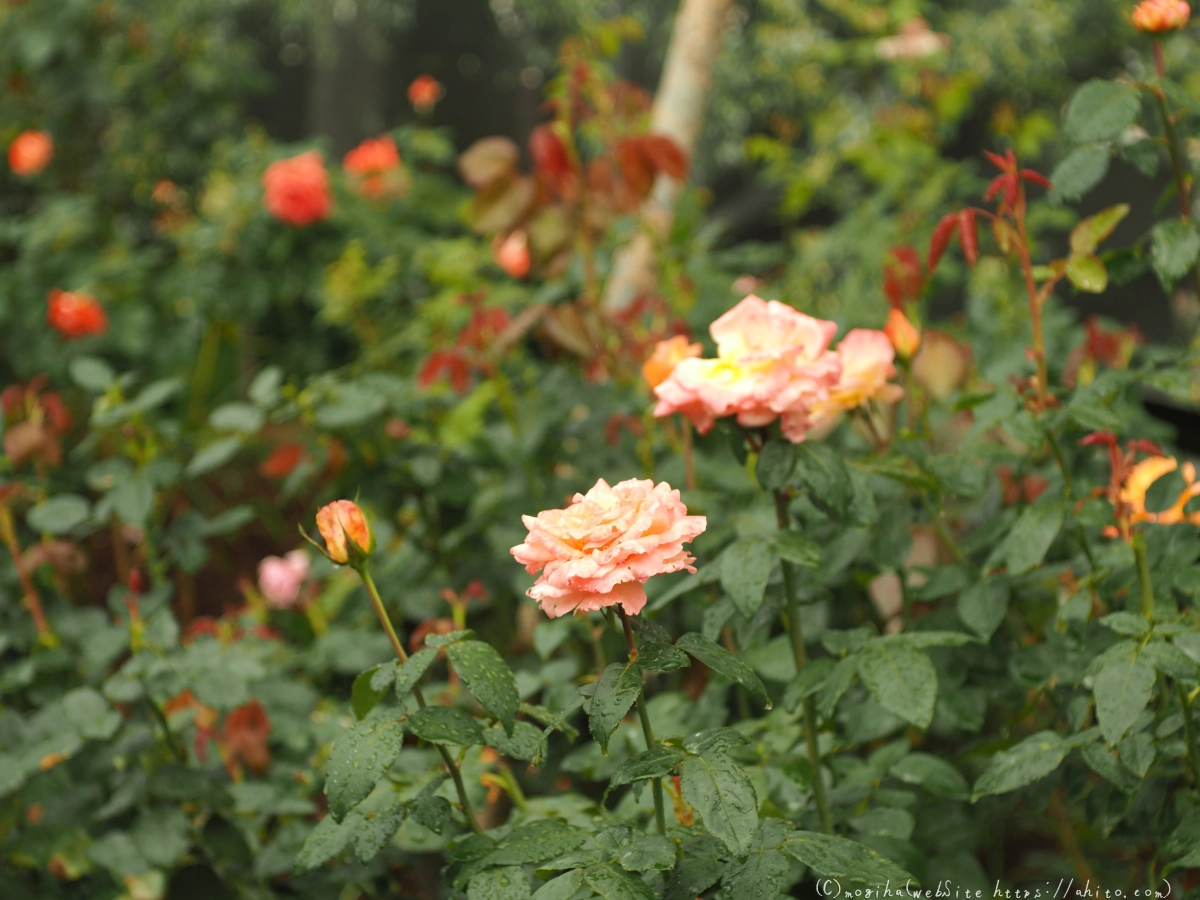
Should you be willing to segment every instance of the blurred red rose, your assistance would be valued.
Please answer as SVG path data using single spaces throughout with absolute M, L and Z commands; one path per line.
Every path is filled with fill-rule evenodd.
M 365 140 L 344 156 L 343 168 L 355 178 L 356 186 L 360 194 L 371 199 L 377 199 L 389 193 L 395 193 L 394 188 L 400 187 L 400 180 L 394 177 L 399 171 L 401 164 L 400 156 L 394 140 L 386 135 L 378 138 Z
M 76 339 L 91 335 L 102 335 L 107 331 L 108 323 L 106 313 L 95 297 L 79 292 L 62 291 L 56 288 L 51 290 L 48 296 L 47 321 L 66 339 Z
M 19 134 L 9 146 L 8 153 L 9 166 L 14 173 L 23 177 L 32 177 L 44 170 L 51 160 L 54 150 L 53 140 L 49 132 L 27 130 Z
M 264 191 L 264 205 L 270 214 L 279 220 L 293 226 L 302 227 L 327 218 L 334 206 L 326 169 L 319 151 L 311 150 L 290 158 L 276 161 L 267 168 L 262 179 Z
M 425 113 L 431 110 L 440 100 L 444 94 L 444 89 L 440 82 L 428 74 L 423 74 L 415 79 L 408 88 L 408 98 L 415 109 L 420 113 Z

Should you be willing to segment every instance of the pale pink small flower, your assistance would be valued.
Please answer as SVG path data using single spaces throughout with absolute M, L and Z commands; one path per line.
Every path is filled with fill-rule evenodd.
M 619 604 L 627 614 L 636 615 L 646 604 L 643 583 L 653 576 L 683 570 L 695 573 L 694 558 L 682 548 L 706 529 L 706 517 L 688 515 L 678 491 L 663 483 L 633 479 L 610 486 L 602 479 L 586 494 L 576 494 L 568 507 L 522 517 L 529 534 L 524 543 L 510 549 L 513 556 L 531 574 L 542 573 L 528 593 L 550 617 L 595 610 Z
M 308 554 L 302 550 L 294 550 L 282 557 L 268 556 L 259 563 L 258 572 L 258 582 L 259 590 L 267 600 L 270 606 L 276 609 L 285 609 L 294 605 L 300 597 L 301 588 L 309 573 L 310 561 Z
M 841 377 L 827 397 L 813 406 L 813 427 L 821 427 L 831 422 L 842 413 L 859 407 L 869 401 L 894 402 L 902 396 L 903 389 L 887 380 L 895 374 L 895 349 L 885 332 L 866 329 L 854 329 L 847 334 L 837 347 L 837 353 L 841 363 Z
M 747 428 L 763 427 L 780 418 L 783 435 L 795 443 L 804 440 L 810 427 L 810 410 L 826 397 L 840 375 L 839 357 L 827 348 L 837 329 L 835 323 L 806 316 L 785 304 L 749 295 L 709 326 L 718 350 L 717 359 L 684 359 L 675 366 L 668 378 L 654 389 L 659 401 L 653 413 L 659 417 L 678 412 L 688 417 L 702 434 L 710 430 L 717 418 L 735 415 L 739 424 Z

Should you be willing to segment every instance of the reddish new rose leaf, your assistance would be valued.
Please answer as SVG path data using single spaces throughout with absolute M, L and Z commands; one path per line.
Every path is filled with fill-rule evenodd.
M 961 220 L 958 213 L 948 213 L 936 226 L 931 237 L 927 268 L 930 273 L 934 271 L 949 245 L 951 240 L 961 225 Z
M 883 277 L 883 289 L 892 306 L 899 309 L 906 303 L 920 298 L 924 285 L 924 274 L 921 267 L 921 262 L 916 250 L 908 245 L 900 245 L 890 249 L 884 264 Z
M 1029 182 L 1050 190 L 1053 186 L 1050 180 L 1036 171 L 1029 169 L 1023 169 L 1020 173 L 1021 178 Z
M 642 152 L 656 170 L 678 180 L 682 179 L 687 175 L 688 163 L 687 156 L 677 143 L 667 136 L 655 134 L 651 134 L 639 139 Z
M 978 241 L 976 217 L 974 210 L 966 209 L 959 213 L 960 226 L 959 231 L 959 238 L 965 258 L 969 265 L 973 267 L 976 263 L 978 258 Z

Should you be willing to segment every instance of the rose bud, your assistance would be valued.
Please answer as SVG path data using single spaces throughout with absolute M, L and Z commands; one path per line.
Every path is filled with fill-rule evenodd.
M 316 515 L 317 527 L 326 544 L 325 553 L 334 563 L 345 564 L 361 561 L 374 549 L 373 536 L 362 510 L 353 502 L 348 500 L 339 500 L 325 506 Z
M 920 332 L 904 314 L 901 310 L 894 308 L 890 311 L 884 331 L 899 357 L 903 360 L 909 360 L 915 355 L 920 346 L 921 336 Z
M 1190 17 L 1190 5 L 1184 0 L 1144 0 L 1135 9 L 1132 15 L 1132 24 L 1139 32 L 1157 35 L 1182 29 L 1187 25 Z

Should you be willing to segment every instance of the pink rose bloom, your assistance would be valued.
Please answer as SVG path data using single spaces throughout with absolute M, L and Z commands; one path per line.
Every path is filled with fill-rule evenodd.
M 693 558 L 682 547 L 706 529 L 704 516 L 689 516 L 678 492 L 665 483 L 654 484 L 651 480 L 629 480 L 610 487 L 602 478 L 586 495 L 576 494 L 568 508 L 543 511 L 535 517 L 522 516 L 529 533 L 524 543 L 510 549 L 513 556 L 532 574 L 542 573 L 528 593 L 551 618 L 620 604 L 628 615 L 638 614 L 647 599 L 642 584 L 652 576 L 684 570 L 694 573 Z
M 837 354 L 841 362 L 841 377 L 825 399 L 814 405 L 812 427 L 821 427 L 831 422 L 843 412 L 857 408 L 870 400 L 893 403 L 903 395 L 903 389 L 887 380 L 895 374 L 895 348 L 885 332 L 866 329 L 855 329 L 850 331 L 837 347 Z
M 285 609 L 294 605 L 299 598 L 301 587 L 309 573 L 310 563 L 308 554 L 302 550 L 295 550 L 282 557 L 270 556 L 263 559 L 258 566 L 258 588 L 273 609 Z
M 779 417 L 784 435 L 793 442 L 803 441 L 810 426 L 810 409 L 826 398 L 840 375 L 839 356 L 827 348 L 837 329 L 836 323 L 809 317 L 782 303 L 749 295 L 709 326 L 718 350 L 717 359 L 683 359 L 654 391 L 659 400 L 653 414 L 660 417 L 678 412 L 688 417 L 702 434 L 710 430 L 716 418 L 735 415 L 739 424 L 748 428 L 767 426 Z

